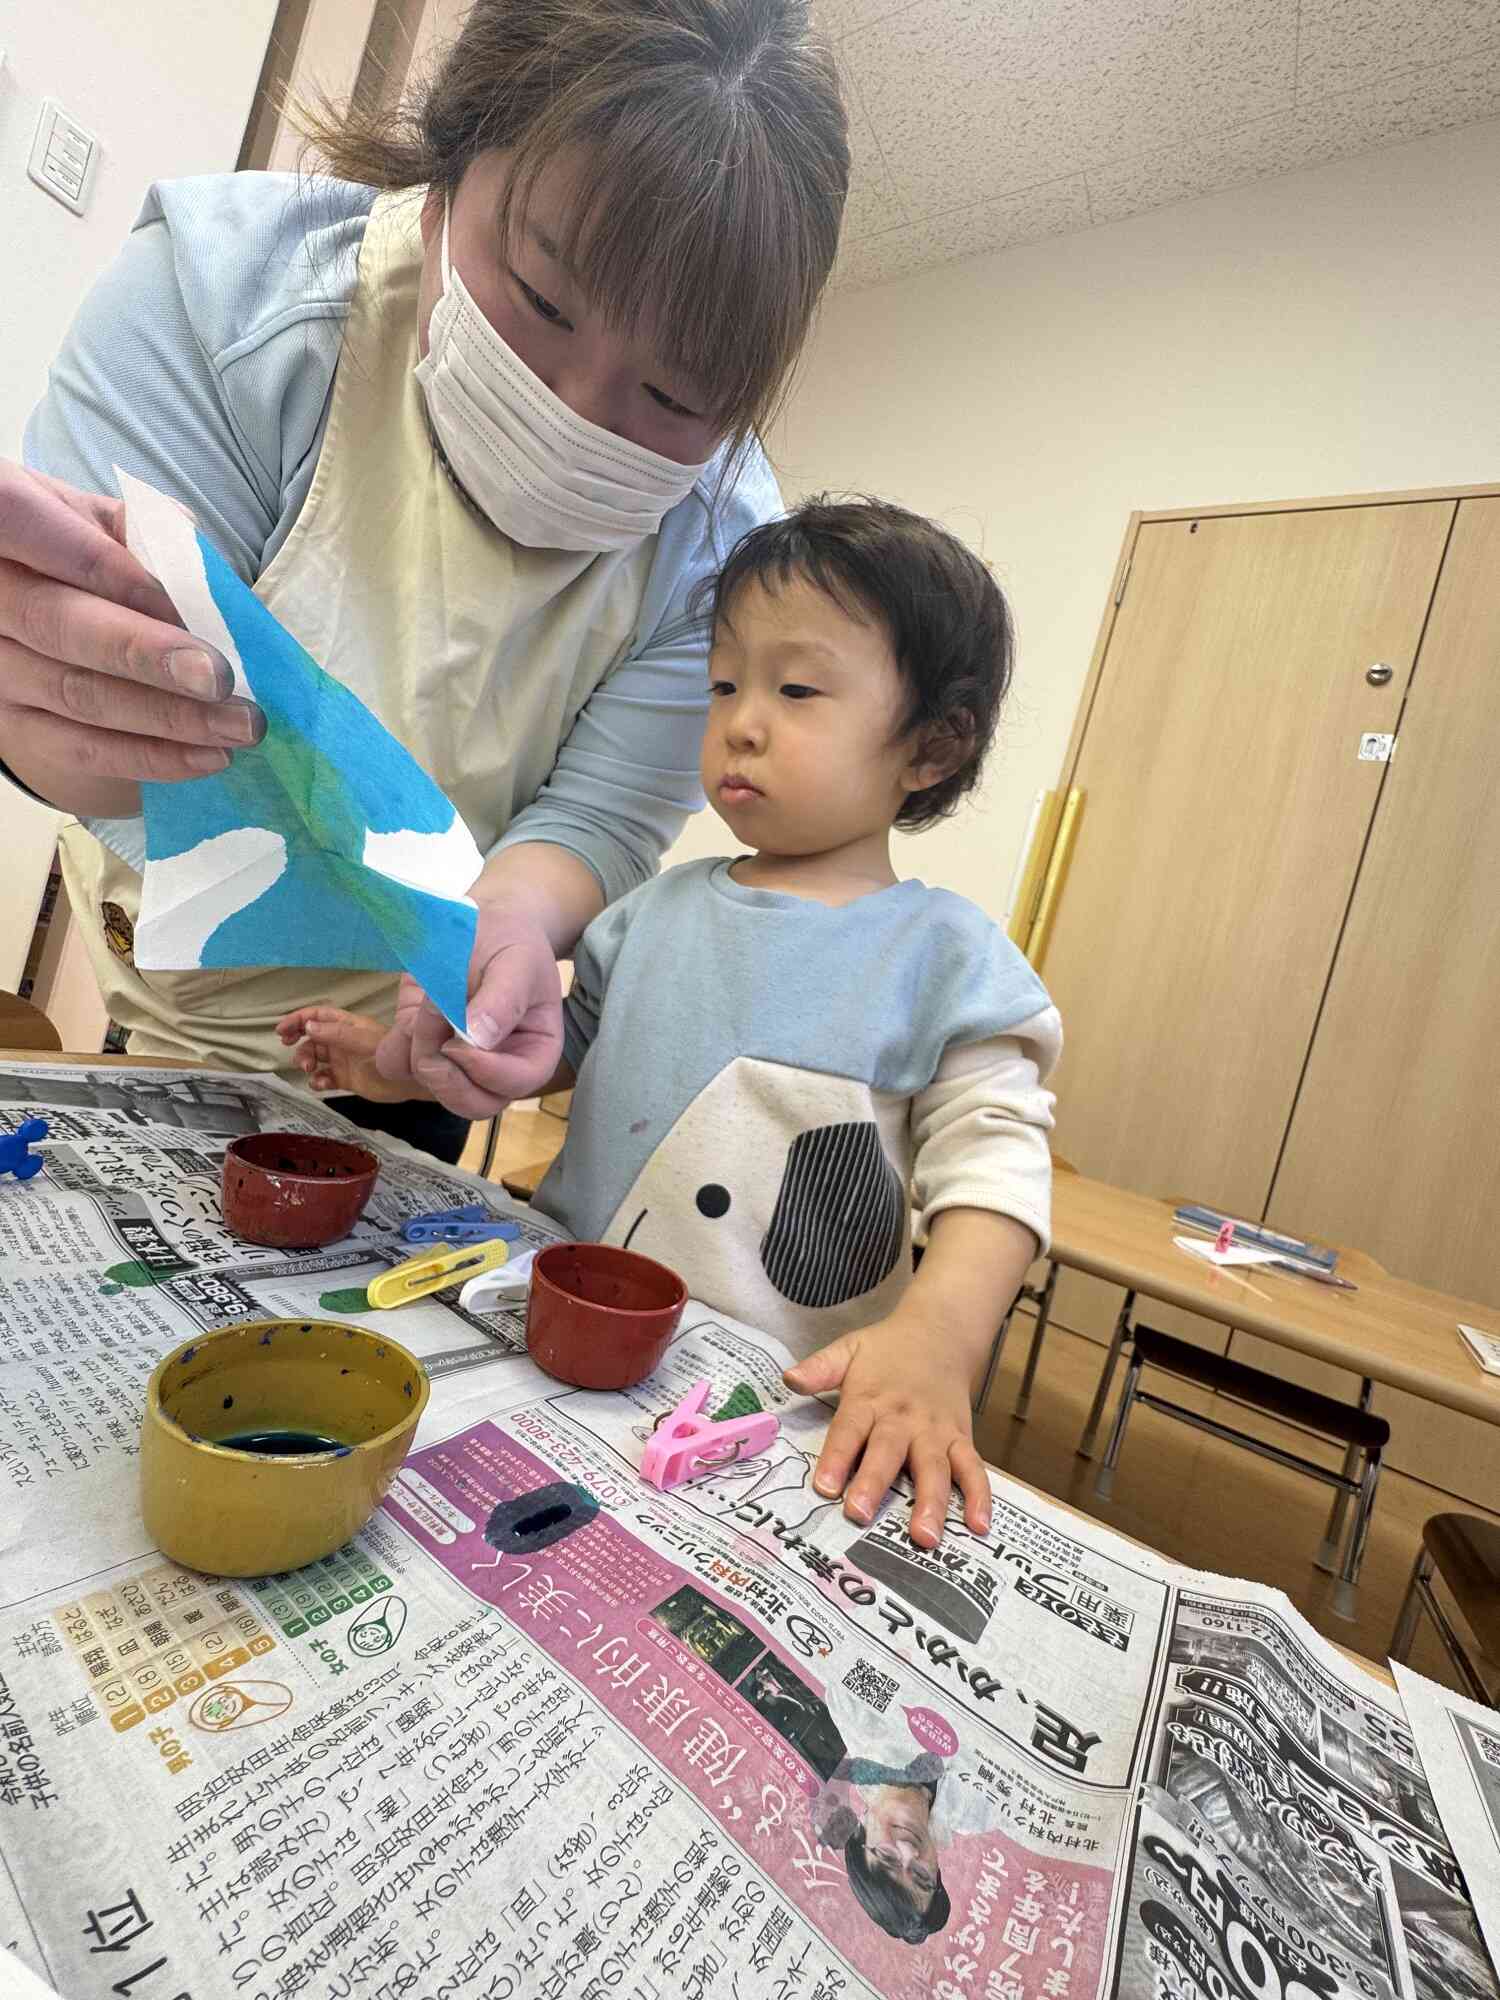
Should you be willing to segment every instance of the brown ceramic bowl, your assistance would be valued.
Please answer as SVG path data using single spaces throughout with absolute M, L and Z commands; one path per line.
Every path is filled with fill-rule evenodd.
M 558 1379 L 588 1389 L 618 1389 L 640 1382 L 655 1369 L 678 1326 L 688 1294 L 683 1279 L 664 1265 L 630 1251 L 599 1243 L 555 1244 L 539 1253 L 532 1266 L 528 1299 L 527 1346 L 534 1363 Z
M 404 1348 L 380 1334 L 342 1322 L 266 1320 L 235 1325 L 188 1341 L 161 1361 L 148 1382 L 140 1464 L 142 1510 L 146 1529 L 162 1552 L 183 1566 L 217 1576 L 257 1576 L 296 1569 L 333 1552 L 360 1530 L 384 1496 L 410 1447 L 430 1390 L 424 1369 Z
M 234 1140 L 225 1151 L 222 1187 L 223 1216 L 227 1227 L 247 1241 L 268 1247 L 296 1249 L 321 1247 L 347 1236 L 364 1209 L 378 1177 L 379 1160 L 373 1151 L 357 1143 L 298 1133 L 257 1132 Z

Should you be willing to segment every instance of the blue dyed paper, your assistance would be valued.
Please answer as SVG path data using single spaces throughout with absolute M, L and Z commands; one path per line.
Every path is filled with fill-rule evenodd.
M 457 1029 L 464 1030 L 477 909 L 465 892 L 481 871 L 482 858 L 451 801 L 357 697 L 319 667 L 171 500 L 122 472 L 129 547 L 162 584 L 189 631 L 221 651 L 234 668 L 237 692 L 256 701 L 267 715 L 267 735 L 258 747 L 238 751 L 224 773 L 182 783 L 142 785 L 147 856 L 135 942 L 135 963 L 144 970 L 304 965 L 408 972 Z

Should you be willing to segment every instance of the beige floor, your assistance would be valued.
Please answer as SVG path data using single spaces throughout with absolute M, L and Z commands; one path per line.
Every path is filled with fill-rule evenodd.
M 1478 1511 L 1393 1470 L 1383 1474 L 1360 1584 L 1357 1618 L 1352 1624 L 1330 1613 L 1331 1580 L 1312 1566 L 1326 1518 L 1330 1489 L 1142 1407 L 1136 1412 L 1108 1506 L 1092 1496 L 1093 1465 L 1076 1457 L 1075 1448 L 1102 1364 L 1103 1349 L 1058 1327 L 1049 1333 L 1027 1423 L 1011 1417 L 1031 1330 L 1031 1320 L 1018 1315 L 976 1435 L 990 1462 L 1183 1563 L 1275 1584 L 1330 1640 L 1383 1661 L 1426 1517 L 1445 1510 Z M 538 1108 L 515 1106 L 503 1120 L 492 1179 L 526 1173 L 551 1159 L 567 1130 L 563 1121 Z M 1424 1620 L 1411 1663 L 1446 1685 L 1457 1685 L 1448 1661 Z M 1307 1456 L 1319 1449 L 1288 1427 L 1235 1411 L 1226 1420 L 1280 1439 Z M 483 1152 L 483 1127 L 463 1162 L 477 1168 Z

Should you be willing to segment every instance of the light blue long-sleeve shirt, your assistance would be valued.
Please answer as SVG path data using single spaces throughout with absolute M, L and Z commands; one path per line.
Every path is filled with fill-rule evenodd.
M 114 492 L 117 465 L 180 499 L 242 577 L 253 583 L 281 548 L 306 499 L 323 443 L 331 390 L 374 190 L 330 179 L 243 173 L 156 184 L 119 256 L 88 293 L 50 372 L 48 390 L 26 429 L 25 463 L 91 491 Z M 748 528 L 782 511 L 775 480 L 762 453 L 754 447 L 727 482 L 717 461 L 663 521 L 631 645 L 579 713 L 540 795 L 513 817 L 498 846 L 537 840 L 572 851 L 594 872 L 609 903 L 649 877 L 690 813 L 702 806 L 696 768 L 706 699 L 706 633 L 688 614 L 693 592 Z M 144 862 L 144 825 L 137 819 L 87 822 L 105 843 L 138 869 Z

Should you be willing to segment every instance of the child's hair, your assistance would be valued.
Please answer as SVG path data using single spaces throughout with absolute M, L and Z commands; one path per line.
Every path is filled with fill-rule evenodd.
M 565 154 L 578 165 L 577 200 L 558 254 L 611 325 L 657 340 L 665 362 L 712 397 L 712 413 L 735 445 L 764 427 L 784 393 L 834 258 L 849 175 L 847 124 L 832 55 L 810 32 L 808 0 L 476 0 L 434 78 L 393 112 L 373 96 L 340 108 L 325 99 L 293 108 L 299 128 L 334 175 L 384 189 L 432 186 L 451 194 L 478 155 L 504 148 L 513 165 L 497 225 L 503 244 L 544 168 Z
M 951 814 L 979 779 L 1014 667 L 1015 637 L 1009 606 L 986 564 L 955 537 L 927 518 L 875 498 L 838 502 L 825 494 L 744 535 L 711 585 L 710 618 L 715 628 L 741 586 L 752 578 L 774 588 L 795 577 L 806 578 L 857 620 L 878 619 L 890 638 L 907 701 L 895 737 L 914 736 L 923 757 L 945 762 L 956 754 L 959 762 L 939 782 L 909 795 L 894 824 L 905 831 L 920 830 Z

